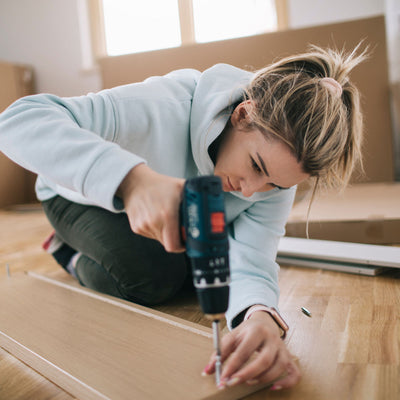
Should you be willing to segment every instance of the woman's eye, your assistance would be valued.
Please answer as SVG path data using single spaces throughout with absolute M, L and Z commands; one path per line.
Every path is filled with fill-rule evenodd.
M 262 172 L 262 171 L 258 165 L 254 160 L 255 159 L 251 158 L 252 166 L 255 171 L 259 173 Z

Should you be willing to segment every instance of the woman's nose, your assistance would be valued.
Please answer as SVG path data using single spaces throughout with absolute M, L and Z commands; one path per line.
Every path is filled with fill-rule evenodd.
M 246 197 L 250 197 L 254 192 L 255 191 L 251 189 L 250 185 L 246 184 L 241 185 L 241 193 Z
M 241 192 L 245 197 L 249 197 L 253 195 L 254 193 L 268 190 L 265 180 L 265 179 L 258 178 L 254 179 L 255 178 L 251 179 L 243 179 L 240 183 Z

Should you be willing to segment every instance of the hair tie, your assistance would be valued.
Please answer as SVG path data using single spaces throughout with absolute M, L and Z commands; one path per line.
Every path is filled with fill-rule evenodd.
M 324 87 L 329 90 L 334 97 L 339 97 L 341 96 L 343 91 L 342 87 L 339 82 L 334 79 L 334 78 L 329 77 L 325 77 L 320 79 L 319 83 Z

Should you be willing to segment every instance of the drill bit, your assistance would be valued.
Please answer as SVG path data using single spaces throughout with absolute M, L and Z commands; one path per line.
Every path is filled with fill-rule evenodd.
M 219 320 L 214 320 L 212 324 L 213 328 L 213 332 L 214 348 L 216 352 L 215 376 L 216 380 L 216 384 L 218 387 L 220 383 L 221 371 L 221 357 L 220 336 L 220 329 Z

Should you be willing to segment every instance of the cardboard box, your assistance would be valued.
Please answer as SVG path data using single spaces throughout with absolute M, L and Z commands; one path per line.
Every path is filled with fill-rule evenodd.
M 0 112 L 1 112 L 17 99 L 27 95 L 33 94 L 33 71 L 29 66 L 21 65 L 0 61 L 0 83 L 2 88 L 0 98 Z
M 341 194 L 330 191 L 320 195 L 315 199 L 311 209 L 309 220 L 309 238 L 316 239 L 375 244 L 400 244 L 400 182 L 390 182 L 386 183 L 361 183 L 350 186 Z M 305 197 L 301 199 L 294 205 L 286 227 L 286 235 L 293 237 L 306 237 L 306 223 L 307 213 L 310 197 L 310 192 Z
M 34 190 L 35 175 L 16 164 L 0 152 L 0 207 L 4 207 L 16 204 L 35 202 L 36 198 Z M 0 113 L 13 102 L 19 98 L 33 93 L 33 73 L 31 68 L 27 66 L 14 64 L 5 62 L 0 62 Z

